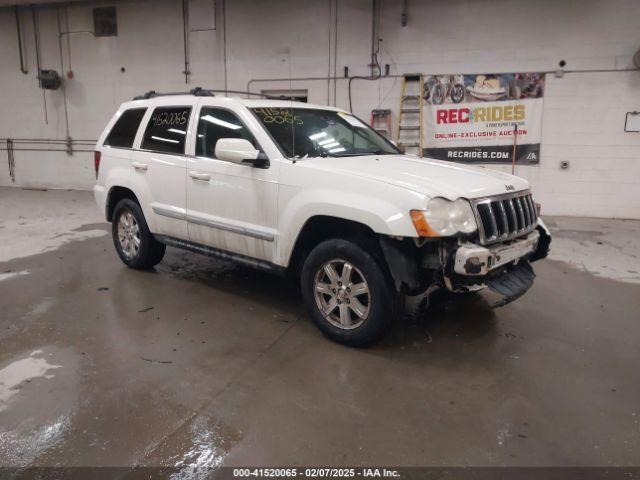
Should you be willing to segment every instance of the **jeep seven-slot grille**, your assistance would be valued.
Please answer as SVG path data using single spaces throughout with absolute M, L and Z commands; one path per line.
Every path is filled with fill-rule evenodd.
M 480 241 L 484 244 L 508 240 L 530 232 L 535 228 L 537 220 L 537 214 L 534 202 L 529 192 L 519 192 L 514 194 L 478 200 L 474 204 L 479 226 Z

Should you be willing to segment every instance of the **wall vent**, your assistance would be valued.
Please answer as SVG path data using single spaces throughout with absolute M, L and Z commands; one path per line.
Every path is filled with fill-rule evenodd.
M 117 36 L 118 31 L 117 28 L 117 20 L 116 9 L 115 5 L 110 7 L 101 7 L 93 8 L 94 31 L 95 37 L 113 36 Z

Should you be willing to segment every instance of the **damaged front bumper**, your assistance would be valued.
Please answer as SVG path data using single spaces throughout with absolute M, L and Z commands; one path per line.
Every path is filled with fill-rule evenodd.
M 507 303 L 524 294 L 533 283 L 535 276 L 529 263 L 547 257 L 551 238 L 549 232 L 542 220 L 538 219 L 536 229 L 527 234 L 507 242 L 490 245 L 480 245 L 469 240 L 446 240 L 426 242 L 421 244 L 398 240 L 388 237 L 381 238 L 381 244 L 391 275 L 399 290 L 409 295 L 421 293 L 435 283 L 455 292 L 471 292 L 487 287 L 505 297 L 497 304 Z
M 514 261 L 527 256 L 535 251 L 539 242 L 540 234 L 536 229 L 525 237 L 503 244 L 498 244 L 490 246 L 482 246 L 470 243 L 466 243 L 462 245 L 455 251 L 453 263 L 454 263 L 453 269 L 456 274 L 468 276 L 483 276 L 488 274 L 489 272 Z

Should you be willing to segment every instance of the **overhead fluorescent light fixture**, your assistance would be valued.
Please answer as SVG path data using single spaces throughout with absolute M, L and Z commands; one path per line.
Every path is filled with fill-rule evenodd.
M 151 136 L 152 139 L 163 142 L 175 144 L 177 144 L 181 142 L 178 140 L 169 139 L 161 137 L 155 136 Z
M 328 144 L 322 145 L 323 148 L 328 149 L 333 147 L 337 147 L 342 145 L 338 142 L 333 142 Z
M 309 136 L 309 139 L 313 141 L 321 138 L 327 136 L 327 133 L 325 132 L 320 132 Z
M 339 148 L 334 148 L 329 150 L 329 153 L 337 153 L 342 152 L 346 150 L 344 147 L 337 147 Z
M 325 139 L 323 140 L 318 142 L 318 145 L 323 146 L 329 143 L 335 142 L 335 138 L 331 137 L 327 139 Z
M 213 124 L 234 130 L 237 130 L 242 128 L 242 126 L 231 123 L 212 116 L 210 115 L 206 115 L 201 117 L 201 119 L 209 122 Z

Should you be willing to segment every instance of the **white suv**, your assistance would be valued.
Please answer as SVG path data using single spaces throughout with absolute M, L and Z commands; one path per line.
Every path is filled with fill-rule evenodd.
M 381 337 L 400 309 L 403 296 L 419 294 L 436 284 L 454 292 L 471 292 L 487 286 L 503 295 L 503 304 L 514 299 L 531 287 L 534 275 L 529 262 L 546 256 L 550 239 L 525 180 L 499 172 L 402 154 L 395 146 L 350 113 L 339 109 L 295 102 L 218 97 L 197 88 L 188 94 L 146 94 L 122 105 L 99 138 L 95 153 L 96 176 L 95 199 L 112 225 L 114 245 L 122 261 L 131 268 L 151 268 L 162 260 L 167 244 L 281 274 L 291 274 L 300 278 L 302 294 L 309 315 L 326 336 L 348 345 L 368 345 Z

